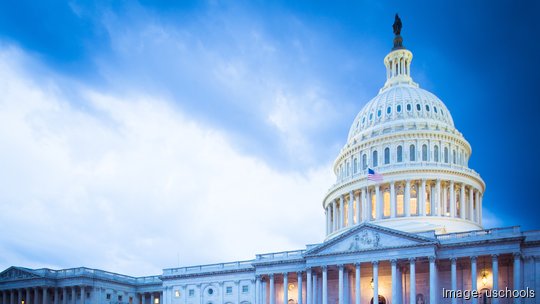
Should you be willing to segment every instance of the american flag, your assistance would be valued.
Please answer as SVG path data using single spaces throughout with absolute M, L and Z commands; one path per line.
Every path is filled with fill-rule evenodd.
M 373 169 L 369 168 L 368 169 L 368 174 L 367 179 L 372 181 L 379 182 L 383 181 L 383 176 L 380 174 L 375 172 Z

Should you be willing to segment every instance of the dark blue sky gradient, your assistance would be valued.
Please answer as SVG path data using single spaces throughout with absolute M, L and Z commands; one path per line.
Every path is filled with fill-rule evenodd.
M 258 124 L 261 119 L 250 107 L 233 102 L 242 93 L 224 90 L 205 91 L 206 83 L 190 74 L 178 75 L 168 70 L 168 62 L 160 62 L 158 54 L 146 64 L 133 62 L 133 68 L 119 62 L 119 66 L 128 69 L 134 81 L 144 82 L 157 91 L 164 87 L 174 98 L 178 93 L 175 88 L 188 84 L 194 90 L 178 102 L 178 106 L 200 120 L 229 131 L 240 149 L 259 156 L 279 169 L 303 171 L 317 163 L 332 160 L 346 140 L 348 129 L 356 114 L 384 83 L 385 72 L 382 60 L 391 47 L 393 18 L 396 11 L 402 16 L 404 45 L 414 53 L 412 71 L 414 79 L 424 88 L 436 94 L 450 109 L 456 126 L 470 143 L 474 151 L 469 166 L 480 173 L 487 185 L 484 201 L 486 207 L 507 225 L 521 224 L 525 229 L 540 229 L 536 219 L 540 211 L 540 201 L 535 194 L 540 168 L 539 65 L 537 57 L 540 53 L 538 15 L 540 5 L 534 1 L 421 1 L 415 2 L 391 1 L 387 2 L 355 1 L 339 2 L 315 1 L 239 2 L 235 3 L 183 1 L 142 1 L 138 3 L 100 1 L 90 4 L 75 1 L 70 4 L 54 1 L 10 1 L 0 3 L 0 37 L 4 42 L 16 44 L 41 60 L 57 73 L 106 89 L 113 87 L 96 67 L 96 57 L 120 62 L 111 49 L 111 39 L 102 20 L 113 17 L 119 24 L 136 27 L 151 21 L 180 29 L 211 12 L 225 12 L 222 20 L 216 20 L 217 27 L 230 21 L 226 18 L 257 20 L 254 26 L 262 30 L 281 50 L 282 55 L 290 51 L 293 38 L 309 35 L 306 52 L 310 60 L 306 63 L 295 62 L 295 54 L 275 70 L 299 79 L 307 75 L 315 75 L 328 89 L 325 97 L 333 101 L 340 114 L 318 129 L 307 130 L 305 134 L 314 148 L 313 160 L 304 162 L 286 156 L 275 140 L 276 134 L 266 126 Z M 201 32 L 190 33 L 204 43 L 223 39 L 223 33 L 201 25 Z M 241 51 L 225 40 L 215 44 L 231 56 Z M 154 74 L 170 75 L 154 83 L 151 79 Z

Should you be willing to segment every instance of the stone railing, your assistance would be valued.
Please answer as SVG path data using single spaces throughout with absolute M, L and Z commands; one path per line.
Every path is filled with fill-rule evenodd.
M 298 259 L 303 257 L 303 254 L 307 251 L 305 250 L 296 250 L 292 251 L 288 251 L 272 253 L 261 254 L 257 254 L 256 256 L 256 260 L 257 262 L 262 261 L 266 261 L 285 260 Z
M 54 270 L 45 268 L 41 269 L 34 270 L 33 272 L 46 278 L 61 279 L 79 277 L 86 277 L 98 279 L 110 280 L 132 284 L 157 284 L 162 282 L 159 276 L 135 277 L 120 274 L 96 269 L 92 269 L 84 267 L 80 267 L 78 268 L 74 268 L 58 270 Z
M 240 261 L 224 263 L 210 264 L 203 265 L 173 268 L 163 269 L 163 275 L 165 276 L 172 275 L 191 274 L 209 272 L 223 271 L 244 270 L 253 268 L 252 264 L 253 260 L 247 260 L 245 261 Z
M 513 227 L 495 228 L 494 229 L 476 230 L 456 233 L 442 234 L 436 236 L 438 240 L 443 241 L 450 241 L 454 240 L 458 241 L 465 238 L 490 237 L 513 235 L 521 235 L 520 228 L 519 226 L 511 226 Z

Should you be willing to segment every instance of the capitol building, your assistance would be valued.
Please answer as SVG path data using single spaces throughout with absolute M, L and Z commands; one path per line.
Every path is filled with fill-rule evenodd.
M 284 304 L 357 304 L 518 303 L 527 304 L 540 303 L 540 232 L 540 231 L 521 231 L 520 226 L 486 229 L 482 225 L 483 196 L 486 186 L 479 173 L 468 167 L 473 148 L 455 126 L 451 113 L 438 97 L 422 88 L 412 78 L 413 53 L 404 47 L 401 35 L 401 22 L 396 15 L 393 47 L 384 59 L 386 81 L 376 96 L 361 109 L 352 123 L 345 143 L 333 165 L 336 180 L 322 199 L 322 211 L 325 217 L 326 233 L 320 242 L 295 251 L 256 254 L 253 260 L 225 262 L 217 264 L 167 268 L 160 274 L 147 277 L 134 277 L 86 267 L 56 270 L 13 266 L 0 273 L 0 304 Z

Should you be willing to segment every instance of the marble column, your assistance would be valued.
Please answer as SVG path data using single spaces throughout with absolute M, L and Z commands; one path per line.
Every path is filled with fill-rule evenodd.
M 457 267 L 456 262 L 457 262 L 456 258 L 451 258 L 451 289 L 455 291 L 456 289 L 457 291 Z M 451 301 L 452 303 L 453 304 L 457 304 L 457 299 L 456 297 L 452 297 Z
M 455 218 L 456 216 L 456 202 L 455 189 L 455 185 L 453 181 L 451 181 L 450 184 L 450 217 Z
M 380 185 L 375 185 L 375 189 L 376 207 L 376 219 L 382 219 L 383 215 L 383 206 L 381 196 Z
M 499 289 L 498 284 L 498 256 L 499 255 L 496 254 L 492 255 L 492 290 L 497 290 Z M 499 303 L 499 299 L 498 297 L 494 297 L 493 299 L 492 297 L 492 304 L 497 304 Z
M 407 180 L 406 183 L 405 187 L 404 200 L 404 213 L 406 217 L 409 217 L 410 215 L 410 186 L 411 188 L 410 180 Z
M 270 274 L 269 277 L 269 285 L 270 283 L 269 290 L 270 294 L 269 296 L 270 304 L 276 304 L 275 301 L 275 287 L 274 278 L 274 274 Z
M 42 290 L 43 291 L 42 298 L 42 304 L 49 304 L 48 301 L 49 297 L 48 299 L 48 289 L 47 287 L 43 287 Z M 82 304 L 84 304 L 83 302 Z
M 67 304 L 67 289 L 68 288 L 64 287 L 62 289 L 63 298 L 62 296 L 62 304 Z
M 325 209 L 326 228 L 326 234 L 327 236 L 330 232 L 329 231 L 329 209 L 327 206 Z
M 395 186 L 395 182 L 391 182 L 390 185 L 390 214 L 391 218 L 395 218 L 396 216 L 396 199 Z
M 151 292 L 150 295 L 150 304 L 155 304 L 155 296 L 153 292 Z M 201 294 L 202 296 L 202 291 L 200 292 Z
M 332 232 L 336 231 L 338 228 L 338 220 L 337 204 L 336 200 L 333 200 L 332 203 Z
M 466 217 L 465 218 L 466 213 L 465 198 L 465 185 L 466 184 L 462 183 L 460 189 L 460 218 L 464 220 Z
M 430 256 L 432 257 L 429 257 L 429 283 L 430 287 L 429 290 L 430 298 L 429 303 L 432 304 L 437 304 L 438 302 L 437 294 L 436 279 L 437 274 L 436 273 L 436 264 L 435 266 L 436 259 L 434 256 Z
M 371 204 L 372 203 L 368 202 L 368 198 L 369 194 L 368 187 L 365 188 L 361 190 L 362 194 L 362 207 L 363 217 L 363 221 L 369 221 L 371 218 Z
M 469 220 L 471 221 L 475 221 L 474 208 L 474 197 L 473 199 L 474 192 L 473 187 L 470 187 L 469 190 Z
M 374 303 L 378 303 L 378 266 L 379 262 L 378 261 L 374 261 L 372 262 L 373 272 L 373 301 Z
M 26 288 L 26 293 L 24 297 L 25 304 L 29 304 L 31 303 L 30 299 L 31 295 L 30 292 L 30 288 Z M 22 298 L 22 294 L 19 294 L 18 300 L 19 304 L 21 303 Z
M 343 265 L 339 265 L 338 268 L 339 268 L 338 287 L 338 304 L 344 304 L 344 290 L 343 273 L 344 267 Z
M 340 229 L 344 227 L 344 195 L 342 195 L 340 196 L 339 207 L 339 224 L 338 229 Z
M 328 304 L 328 300 L 327 283 L 327 266 L 323 266 L 322 269 L 322 304 Z
M 441 200 L 441 180 L 439 179 L 437 179 L 436 184 L 436 190 L 435 203 L 437 207 L 437 213 L 435 213 L 439 216 L 443 216 L 443 212 Z
M 286 272 L 284 273 L 283 274 L 283 304 L 288 304 L 288 273 Z
M 477 285 L 477 257 L 475 256 L 473 256 L 469 259 L 471 259 L 471 290 L 478 290 Z M 474 297 L 471 298 L 471 303 L 476 304 L 478 303 L 478 299 Z
M 416 303 L 416 281 L 415 262 L 415 258 L 411 258 L 409 259 L 410 267 L 410 303 Z
M 318 303 L 317 300 L 318 300 L 317 295 L 318 295 L 317 290 L 317 283 L 318 277 L 317 279 L 317 274 L 318 273 L 314 272 L 312 274 L 312 281 L 313 279 L 312 288 L 312 304 L 316 304 Z
M 347 212 L 348 224 L 347 222 L 348 227 L 349 227 L 353 226 L 354 222 L 353 218 L 354 212 L 354 206 L 353 208 L 354 200 L 354 196 L 353 191 L 350 191 L 349 195 L 348 208 Z
M 360 282 L 361 276 L 361 267 L 360 263 L 356 263 L 355 266 L 355 304 L 360 304 L 361 298 L 361 293 Z
M 478 189 L 475 193 L 476 209 L 476 221 L 477 223 L 481 223 L 480 212 L 481 207 L 480 205 L 480 201 L 479 197 L 480 197 Z
M 392 258 L 391 263 L 391 281 L 392 303 L 397 303 L 399 302 L 398 297 L 399 299 L 398 293 L 397 274 L 397 260 Z
M 420 195 L 419 214 L 423 216 L 426 216 L 426 180 L 424 179 L 422 179 L 421 184 Z
M 59 295 L 58 288 L 54 288 L 54 304 L 58 304 L 60 303 L 59 300 Z
M 307 268 L 306 273 L 306 304 L 311 304 L 313 303 L 312 296 L 312 270 L 311 268 Z
M 513 283 L 514 281 L 513 288 L 515 290 L 520 290 L 522 289 L 521 278 L 521 254 L 519 253 L 514 253 L 513 274 Z M 518 298 L 514 298 L 514 304 L 520 304 L 522 299 Z
M 34 289 L 33 303 L 35 304 L 39 304 L 39 290 L 36 286 Z
M 80 286 L 80 290 L 81 296 L 80 304 L 85 304 L 86 297 L 86 293 L 85 286 Z
M 361 191 L 359 191 L 357 196 L 356 197 L 356 222 L 357 224 L 361 222 L 362 222 L 362 216 L 361 199 Z
M 257 275 L 255 277 L 255 304 L 262 304 L 261 301 L 261 286 L 260 277 L 261 276 Z M 298 303 L 301 304 L 303 303 Z

